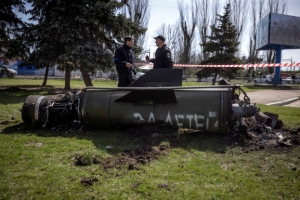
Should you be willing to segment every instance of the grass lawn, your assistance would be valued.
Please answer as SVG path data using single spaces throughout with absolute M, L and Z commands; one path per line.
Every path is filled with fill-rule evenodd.
M 13 79 L 0 79 L 0 86 L 17 86 L 30 87 L 34 87 L 41 86 L 43 82 L 43 79 L 39 78 L 30 79 L 26 78 L 20 79 L 22 78 L 17 78 Z M 106 87 L 117 87 L 117 81 L 115 80 L 100 80 L 102 81 L 95 80 L 97 81 L 93 81 L 94 86 L 97 87 L 105 86 Z M 64 79 L 48 79 L 47 82 L 47 87 L 61 88 L 65 88 L 64 87 L 65 82 Z M 71 88 L 74 89 L 81 89 L 85 87 L 84 81 L 80 79 L 72 79 L 71 82 Z
M 73 132 L 69 131 L 45 129 L 41 128 L 33 129 L 26 127 L 22 122 L 20 110 L 24 101 L 29 94 L 47 94 L 49 89 L 56 88 L 63 88 L 65 82 L 61 80 L 48 80 L 48 86 L 40 90 L 0 90 L 0 199 L 166 199 L 267 199 L 300 199 L 300 146 L 285 147 L 278 153 L 264 149 L 255 149 L 251 151 L 245 152 L 240 144 L 231 143 L 230 137 L 175 129 L 170 129 L 167 134 L 135 136 L 131 129 L 85 129 Z M 300 119 L 300 109 L 296 108 L 290 109 L 285 107 L 258 105 L 262 110 L 278 114 L 283 121 L 291 128 L 298 128 Z M 10 87 L 14 86 L 34 88 L 42 84 L 42 79 L 0 79 L 0 86 Z M 116 87 L 116 81 L 94 81 L 94 86 Z M 83 82 L 79 80 L 72 80 L 71 87 L 75 89 L 85 88 Z M 199 83 L 184 82 L 183 86 L 199 85 Z M 255 90 L 260 88 L 249 87 L 244 90 Z M 129 163 L 133 160 L 137 162 L 132 167 Z M 139 152 L 147 147 L 147 152 Z

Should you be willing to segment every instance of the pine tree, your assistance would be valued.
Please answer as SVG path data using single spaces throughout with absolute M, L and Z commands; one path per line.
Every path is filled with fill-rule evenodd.
M 23 46 L 22 41 L 19 40 L 20 30 L 24 25 L 24 22 L 20 19 L 18 18 L 17 13 L 25 13 L 25 4 L 23 0 L 1 0 L 0 3 L 0 55 L 2 56 L 3 54 L 4 58 L 11 58 L 19 56 L 23 56 L 26 55 L 28 49 L 26 48 L 22 48 Z
M 65 89 L 70 89 L 70 75 L 72 70 L 80 70 L 82 74 L 86 86 L 91 86 L 92 84 L 88 74 L 105 67 L 110 67 L 114 66 L 113 61 L 113 51 L 124 36 L 136 33 L 142 33 L 146 31 L 137 24 L 118 12 L 125 4 L 127 0 L 53 0 L 44 1 L 32 0 L 28 0 L 29 3 L 32 3 L 32 8 L 29 12 L 32 16 L 32 20 L 39 22 L 36 24 L 31 24 L 25 32 L 27 40 L 34 49 L 31 59 L 36 62 L 50 64 L 59 64 L 59 68 L 66 72 L 65 81 Z
M 227 4 L 224 8 L 226 12 L 222 15 L 217 14 L 217 20 L 220 22 L 215 26 L 211 26 L 212 35 L 207 35 L 208 40 L 206 43 L 202 44 L 204 53 L 210 53 L 211 57 L 204 61 L 200 64 L 235 64 L 240 63 L 240 59 L 236 57 L 236 52 L 237 54 L 239 42 L 236 42 L 237 33 L 235 26 L 231 23 L 230 18 L 230 4 Z M 214 73 L 214 79 L 213 83 L 214 86 L 217 75 L 231 79 L 236 69 L 224 68 L 204 68 L 196 74 L 200 78 L 209 76 Z

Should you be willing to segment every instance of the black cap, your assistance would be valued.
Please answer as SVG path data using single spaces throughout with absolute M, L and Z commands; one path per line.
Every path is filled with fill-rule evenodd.
M 159 39 L 163 41 L 164 42 L 165 41 L 165 37 L 161 35 L 158 36 L 153 39 Z

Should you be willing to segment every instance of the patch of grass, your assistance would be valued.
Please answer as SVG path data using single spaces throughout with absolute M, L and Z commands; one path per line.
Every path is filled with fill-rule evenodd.
M 42 83 L 43 83 L 43 79 L 30 79 L 26 78 L 26 79 L 15 78 L 13 79 L 0 79 L 0 86 L 5 86 L 10 87 L 14 86 L 25 87 L 41 87 Z M 96 87 L 117 87 L 117 80 L 99 79 L 97 79 L 92 82 L 95 88 Z M 65 82 L 64 79 L 48 79 L 47 81 L 47 85 L 49 85 L 45 87 L 61 88 L 65 88 L 64 87 Z M 76 89 L 80 89 L 85 88 L 85 85 L 83 80 L 79 79 L 72 79 L 70 85 L 71 83 L 71 88 Z M 185 86 L 191 86 L 208 85 L 210 85 L 206 83 L 196 82 L 183 82 L 182 85 Z
M 25 78 L 24 79 L 18 78 L 8 78 L 4 79 L 0 79 L 0 86 L 10 87 L 14 86 L 23 87 L 41 87 L 42 83 L 43 83 L 43 79 L 39 79 L 37 78 L 33 79 Z M 115 80 L 96 80 L 92 82 L 95 87 L 117 87 L 117 81 Z M 46 89 L 47 87 L 60 88 L 64 88 L 65 83 L 65 79 L 48 79 Z M 79 79 L 71 79 L 70 84 L 72 89 L 80 89 L 85 88 L 85 85 L 83 80 Z
M 212 85 L 207 83 L 202 82 L 182 82 L 182 86 L 207 86 Z
M 253 92 L 259 90 L 264 90 L 266 89 L 271 90 L 269 89 L 274 90 L 285 90 L 300 89 L 299 85 L 293 85 L 293 87 L 289 86 L 278 87 L 276 86 L 270 85 L 266 86 L 260 85 L 262 86 L 258 85 L 242 85 L 242 89 L 246 92 Z
M 275 155 L 264 151 L 251 152 L 244 155 L 237 146 L 233 148 L 225 145 L 218 137 L 206 137 L 195 134 L 178 136 L 186 138 L 182 140 L 175 140 L 176 143 L 161 140 L 162 146 L 172 146 L 170 153 L 160 157 L 154 162 L 143 165 L 137 170 L 129 171 L 125 168 L 112 170 L 108 172 L 104 171 L 101 165 L 92 163 L 85 166 L 76 166 L 74 155 L 88 155 L 89 159 L 93 155 L 98 155 L 102 160 L 113 155 L 104 149 L 107 144 L 120 149 L 115 151 L 120 153 L 124 146 L 131 148 L 142 143 L 142 139 L 133 141 L 128 134 L 114 130 L 107 131 L 101 130 L 86 133 L 74 134 L 55 133 L 31 130 L 23 133 L 0 134 L 1 139 L 0 166 L 1 171 L 0 188 L 0 199 L 34 198 L 39 199 L 87 199 L 91 198 L 108 199 L 207 199 L 295 199 L 299 196 L 298 180 L 299 172 L 296 168 L 300 164 L 298 148 L 288 154 L 279 154 Z M 82 178 L 91 177 L 99 180 L 89 187 L 80 183 Z M 219 148 L 225 148 L 227 153 L 219 153 Z M 111 139 L 114 134 L 119 136 L 117 140 Z

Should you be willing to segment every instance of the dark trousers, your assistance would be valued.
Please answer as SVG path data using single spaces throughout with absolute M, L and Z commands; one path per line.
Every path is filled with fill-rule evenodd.
M 124 71 L 118 71 L 118 81 L 119 79 L 118 83 L 118 87 L 126 87 L 131 84 L 131 81 L 129 81 L 129 72 L 127 71 L 128 72 Z

